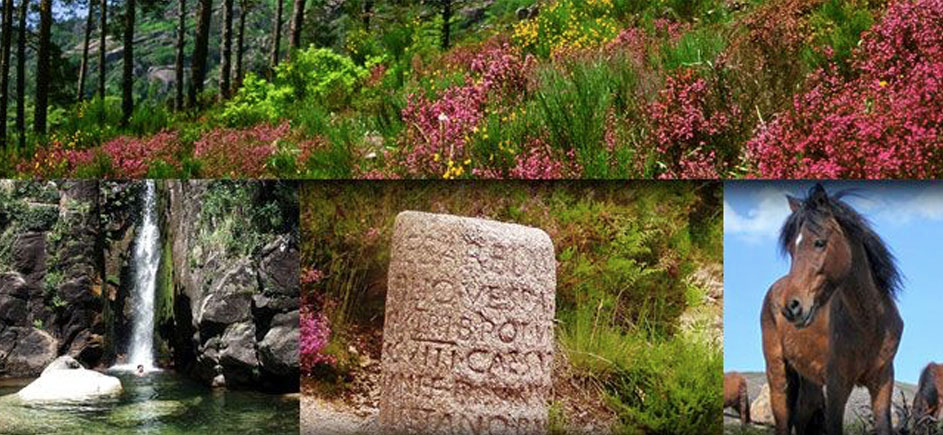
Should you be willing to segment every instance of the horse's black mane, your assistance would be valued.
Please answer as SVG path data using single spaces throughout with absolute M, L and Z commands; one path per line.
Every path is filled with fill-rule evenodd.
M 845 202 L 842 198 L 851 195 L 853 191 L 842 191 L 829 196 L 821 185 L 817 185 L 811 188 L 805 199 L 797 200 L 802 203 L 795 212 L 791 214 L 782 227 L 779 239 L 780 252 L 786 255 L 803 225 L 808 225 L 812 231 L 817 231 L 829 216 L 833 216 L 851 240 L 861 242 L 866 253 L 874 280 L 879 290 L 891 296 L 896 296 L 901 287 L 902 279 L 895 258 L 879 235 L 874 232 L 869 221 Z

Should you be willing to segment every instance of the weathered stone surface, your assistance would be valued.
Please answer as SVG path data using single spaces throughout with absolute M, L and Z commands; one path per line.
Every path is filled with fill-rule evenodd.
M 273 319 L 272 326 L 259 344 L 259 356 L 263 367 L 270 371 L 279 375 L 292 375 L 297 377 L 299 373 L 299 347 L 300 341 L 299 318 L 299 310 L 288 313 L 276 315 Z
M 539 229 L 482 220 L 404 211 L 397 217 L 393 236 L 383 341 L 381 393 L 379 421 L 384 430 L 396 433 L 541 433 L 546 431 L 553 355 L 553 326 L 556 287 L 554 247 L 548 235 Z
M 16 326 L 24 326 L 27 324 L 29 291 L 25 281 L 20 274 L 13 272 L 0 274 L 0 323 Z
M 68 356 L 63 356 L 51 362 L 42 372 L 40 377 L 22 389 L 17 394 L 20 399 L 27 402 L 44 402 L 79 401 L 97 397 L 119 395 L 122 391 L 122 385 L 118 378 L 86 369 L 76 360 Z
M 290 238 L 286 236 L 281 236 L 263 249 L 259 272 L 262 283 L 262 290 L 267 293 L 271 292 L 286 295 L 297 296 L 299 292 L 300 265 L 297 248 L 290 242 Z
M 771 425 L 775 423 L 771 408 L 770 399 L 770 390 L 768 384 L 764 384 L 758 396 L 751 404 L 750 411 L 751 419 L 754 423 Z
M 45 262 L 45 237 L 44 233 L 32 232 L 27 232 L 20 235 L 17 238 L 12 247 L 13 264 L 14 269 L 20 272 L 25 276 L 32 276 L 39 275 L 45 272 L 46 267 Z
M 4 364 L 3 371 L 5 375 L 26 377 L 39 375 L 45 367 L 57 357 L 57 343 L 56 339 L 44 331 L 32 328 L 7 328 L 0 338 L 0 343 L 12 340 L 12 345 Z
M 259 364 L 255 346 L 255 326 L 251 323 L 237 323 L 228 326 L 221 338 L 222 346 L 219 361 L 223 369 L 227 382 L 235 382 L 241 384 L 249 384 L 255 375 L 253 371 Z

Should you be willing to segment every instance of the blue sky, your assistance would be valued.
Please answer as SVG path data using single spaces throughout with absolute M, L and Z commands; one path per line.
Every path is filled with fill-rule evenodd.
M 897 304 L 905 323 L 903 338 L 895 362 L 897 381 L 916 383 L 923 367 L 930 361 L 943 361 L 943 337 L 939 333 L 943 320 L 943 193 L 943 182 L 835 182 L 823 183 L 829 192 L 845 189 L 855 189 L 856 197 L 847 198 L 847 202 L 868 218 L 896 256 L 904 278 L 904 285 Z M 725 183 L 724 202 L 724 266 L 725 270 L 724 345 L 725 371 L 765 371 L 765 365 L 762 353 L 759 311 L 766 292 L 774 281 L 788 272 L 789 259 L 780 256 L 776 244 L 780 227 L 789 213 L 786 194 L 803 197 L 814 182 L 777 182 L 738 181 Z

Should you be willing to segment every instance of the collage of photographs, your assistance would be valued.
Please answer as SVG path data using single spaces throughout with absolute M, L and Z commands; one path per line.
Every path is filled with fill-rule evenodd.
M 0 434 L 519 435 L 943 435 L 943 344 L 936 342 L 943 315 L 937 274 L 943 243 L 943 0 L 0 0 Z

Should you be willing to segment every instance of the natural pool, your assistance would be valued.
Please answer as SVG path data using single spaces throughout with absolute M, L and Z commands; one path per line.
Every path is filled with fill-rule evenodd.
M 64 433 L 99 434 L 135 433 L 146 434 L 210 433 L 217 434 L 297 434 L 299 430 L 299 404 L 297 395 L 275 395 L 244 391 L 213 390 L 170 371 L 159 371 L 139 377 L 129 373 L 108 373 L 121 379 L 125 391 L 120 397 L 78 403 L 39 405 L 23 405 L 14 394 L 30 380 L 21 382 L 11 381 L 0 384 L 0 434 Z

